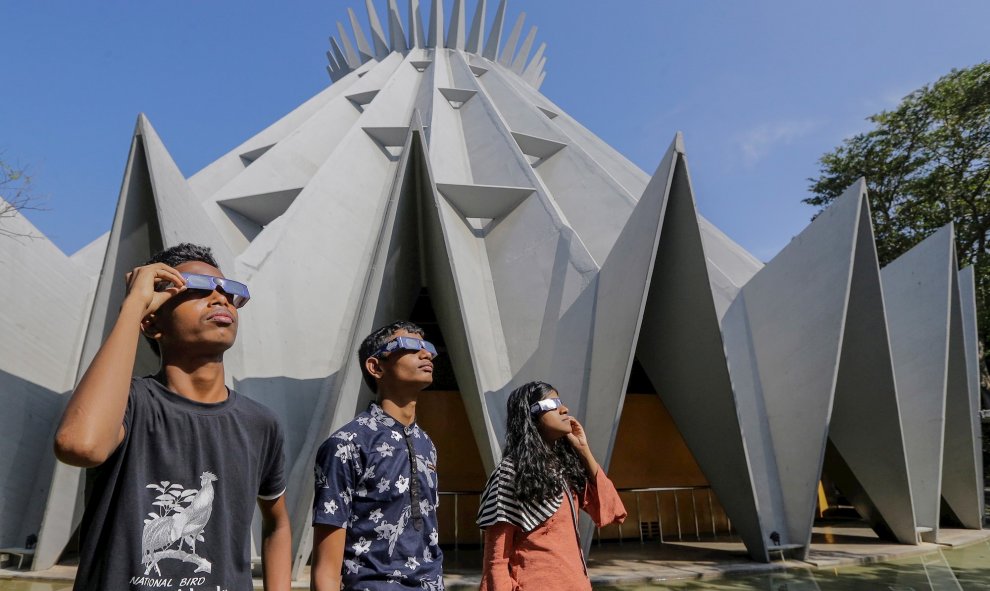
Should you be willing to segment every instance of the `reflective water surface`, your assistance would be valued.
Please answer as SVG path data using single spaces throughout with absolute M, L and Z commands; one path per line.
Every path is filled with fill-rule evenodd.
M 795 571 L 755 576 L 742 576 L 711 580 L 659 583 L 648 585 L 610 586 L 595 586 L 600 591 L 655 591 L 665 589 L 678 590 L 745 591 L 983 591 L 990 589 L 990 543 L 984 542 L 959 549 L 946 550 L 931 554 L 871 565 L 843 567 L 831 570 Z M 62 582 L 58 583 L 0 580 L 0 591 L 69 591 L 72 584 Z
M 599 589 L 613 591 L 655 591 L 659 589 L 683 590 L 742 591 L 972 591 L 990 589 L 990 544 L 985 542 L 953 550 L 946 550 L 931 554 L 870 565 L 842 567 L 836 569 L 779 573 L 755 576 L 743 576 L 711 580 L 663 583 L 643 585 L 595 587 Z

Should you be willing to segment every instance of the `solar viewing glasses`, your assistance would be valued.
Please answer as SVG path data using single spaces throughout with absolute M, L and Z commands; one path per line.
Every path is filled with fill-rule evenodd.
M 186 281 L 185 288 L 208 291 L 218 289 L 229 296 L 231 304 L 236 308 L 242 308 L 250 298 L 250 294 L 246 284 L 229 279 L 207 275 L 188 273 L 179 273 Z M 169 280 L 156 285 L 156 291 L 163 291 L 173 284 Z
M 424 349 L 431 354 L 431 359 L 437 357 L 438 353 L 434 345 L 428 341 L 412 337 L 398 336 L 393 339 L 377 350 L 371 357 L 377 357 L 380 355 L 386 355 L 397 350 L 402 350 L 417 351 Z
M 538 416 L 542 414 L 556 409 L 563 405 L 561 398 L 546 398 L 538 401 L 530 406 L 531 415 Z

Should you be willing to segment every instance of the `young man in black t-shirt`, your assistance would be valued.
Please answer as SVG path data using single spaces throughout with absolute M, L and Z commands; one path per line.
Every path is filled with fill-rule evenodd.
M 118 319 L 69 400 L 55 439 L 55 452 L 60 461 L 89 469 L 89 495 L 81 529 L 81 555 L 74 590 L 167 589 L 175 591 L 238 591 L 251 588 L 250 531 L 255 503 L 261 510 L 263 527 L 262 556 L 266 591 L 290 589 L 291 543 L 289 520 L 284 501 L 285 481 L 282 432 L 273 412 L 225 387 L 223 355 L 235 342 L 239 309 L 249 298 L 247 286 L 224 278 L 208 248 L 184 243 L 158 254 L 146 265 L 127 273 L 127 291 Z M 139 339 L 142 333 L 161 354 L 162 368 L 155 377 L 131 378 Z

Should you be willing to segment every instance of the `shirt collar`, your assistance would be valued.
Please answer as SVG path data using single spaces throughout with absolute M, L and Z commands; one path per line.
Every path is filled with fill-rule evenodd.
M 369 406 L 369 413 L 374 420 L 379 423 L 386 426 L 395 431 L 405 435 L 412 435 L 420 430 L 415 420 L 410 426 L 405 426 L 399 421 L 390 415 L 376 402 L 372 402 Z

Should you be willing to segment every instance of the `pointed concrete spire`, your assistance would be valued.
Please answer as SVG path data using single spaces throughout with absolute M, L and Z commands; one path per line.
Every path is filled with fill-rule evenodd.
M 450 28 L 448 32 L 446 43 L 447 48 L 463 50 L 465 47 L 465 21 L 466 23 L 465 13 L 464 0 L 454 0 L 453 12 L 451 17 Z
M 539 47 L 537 51 L 534 55 L 529 64 L 521 74 L 524 79 L 531 83 L 535 81 L 541 72 L 542 66 L 545 63 L 543 55 L 546 49 L 547 45 L 544 41 Z
M 349 7 L 347 10 L 352 29 L 354 33 L 357 46 L 361 62 L 364 63 L 374 58 L 374 54 L 365 36 L 362 28 L 353 9 Z
M 480 53 L 482 45 L 484 31 L 487 0 L 479 0 L 477 6 L 470 33 L 467 40 L 466 51 L 473 53 Z
M 373 0 L 366 0 L 366 6 L 370 27 L 372 39 L 374 46 L 376 59 L 380 60 L 386 57 L 390 51 L 385 41 L 385 35 L 376 8 L 374 7 Z
M 507 0 L 501 0 L 499 4 L 493 24 L 487 41 L 485 45 L 483 57 L 493 61 L 497 59 L 499 51 L 507 4 Z
M 396 0 L 389 0 L 388 8 L 389 12 L 389 29 L 390 43 L 392 51 L 407 52 L 408 46 L 405 33 L 402 26 L 401 19 Z
M 432 0 L 432 4 L 429 22 L 429 30 L 427 43 L 427 47 L 433 48 L 438 47 L 442 47 L 443 43 L 444 29 L 443 3 L 442 0 Z
M 347 62 L 351 69 L 355 69 L 361 65 L 361 60 L 350 39 L 343 24 L 338 21 L 337 24 L 338 34 L 346 56 Z
M 419 0 L 409 0 L 408 13 L 409 39 L 409 48 L 423 48 L 425 41 L 424 32 Z
M 335 38 L 331 37 L 330 40 L 332 53 L 338 68 L 345 71 L 349 72 L 352 68 L 339 44 Z
M 522 12 L 517 19 L 498 63 L 509 66 L 514 55 L 518 41 L 521 35 L 522 29 L 525 23 L 526 13 Z
M 512 65 L 512 70 L 518 74 L 522 73 L 536 37 L 538 28 L 534 25 L 529 31 L 521 48 Z

